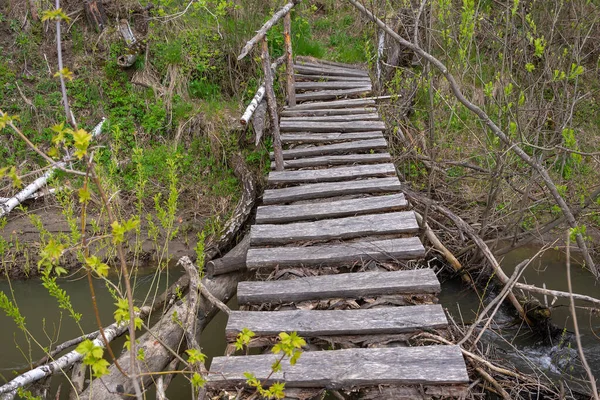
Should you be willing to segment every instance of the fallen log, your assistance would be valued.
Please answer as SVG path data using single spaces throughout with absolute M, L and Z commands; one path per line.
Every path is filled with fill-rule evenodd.
M 234 248 L 232 252 L 227 254 L 223 257 L 212 260 L 206 263 L 206 277 L 213 278 L 216 276 L 234 272 L 242 272 L 246 271 L 246 253 L 250 246 L 250 236 L 248 233 L 241 242 Z M 231 255 L 232 253 L 239 254 L 235 256 Z
M 236 235 L 247 220 L 254 205 L 257 193 L 257 188 L 255 179 L 246 164 L 243 157 L 240 153 L 236 153 L 231 158 L 231 165 L 237 178 L 243 185 L 241 197 L 229 220 L 225 225 L 224 232 L 221 236 L 218 241 L 208 247 L 205 252 L 205 264 L 229 246 Z
M 137 59 L 138 52 L 136 46 L 138 42 L 135 36 L 132 31 L 130 26 L 127 20 L 122 19 L 119 24 L 118 30 L 121 35 L 127 46 L 127 53 L 120 55 L 117 59 L 117 64 L 121 67 L 126 68 L 130 67 L 134 64 Z
M 46 364 L 39 366 L 16 377 L 11 381 L 0 387 L 0 394 L 2 399 L 14 398 L 17 389 L 35 382 L 54 374 L 60 373 L 67 370 L 73 365 L 81 360 L 83 356 L 74 350 Z M 175 293 L 187 287 L 189 279 L 186 275 L 174 283 L 169 289 L 159 296 L 153 304 L 141 307 L 139 317 L 143 319 L 163 306 L 168 299 L 173 298 Z M 92 339 L 96 346 L 104 347 L 104 341 L 99 331 L 94 332 L 66 342 L 62 345 L 57 346 L 49 355 L 38 362 L 38 365 L 47 362 L 48 360 L 66 349 L 76 345 L 87 339 Z M 109 342 L 126 332 L 128 328 L 127 324 L 120 324 L 114 323 L 102 329 L 108 342 Z
M 138 338 L 139 343 L 138 347 L 145 353 L 145 363 L 139 363 L 139 367 L 145 375 L 141 376 L 143 387 L 147 389 L 153 382 L 153 374 L 163 371 L 180 351 L 184 337 L 184 330 L 178 316 L 185 316 L 189 301 L 187 295 L 181 300 L 176 302 L 152 328 L 149 332 Z M 94 380 L 82 394 L 81 398 L 92 400 L 105 400 L 129 398 L 133 392 L 133 387 L 130 379 L 121 374 L 113 364 L 109 369 L 109 374 L 99 379 Z M 238 281 L 244 276 L 240 273 L 223 275 L 213 279 L 204 278 L 201 285 L 223 303 L 233 297 Z M 205 297 L 200 297 L 198 307 L 198 321 L 197 330 L 202 331 L 217 313 L 220 310 Z M 129 352 L 125 352 L 117 361 L 129 375 Z

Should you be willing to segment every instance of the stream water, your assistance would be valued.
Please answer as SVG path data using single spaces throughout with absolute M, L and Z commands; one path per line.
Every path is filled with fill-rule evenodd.
M 31 342 L 31 348 L 12 320 L 2 312 L 0 317 L 0 373 L 6 379 L 10 379 L 12 371 L 26 368 L 28 359 L 36 360 L 44 356 L 40 347 L 58 343 L 97 329 L 90 297 L 88 284 L 86 278 L 62 279 L 60 284 L 70 296 L 76 311 L 84 314 L 79 327 L 64 311 L 61 315 L 56 302 L 38 280 L 12 282 L 0 281 L 0 289 L 10 297 L 11 290 L 22 314 L 26 319 L 27 328 L 39 343 Z M 491 328 L 485 333 L 483 343 L 493 349 L 491 356 L 511 363 L 523 371 L 545 374 L 554 380 L 565 379 L 575 383 L 583 376 L 576 352 L 575 342 L 571 343 L 572 321 L 566 299 L 557 299 L 554 305 L 552 320 L 555 325 L 566 330 L 565 334 L 556 336 L 550 344 L 542 343 L 539 337 L 524 326 L 515 324 L 515 319 L 508 309 L 501 308 Z M 558 290 L 567 291 L 564 253 L 550 249 L 526 269 L 521 281 Z M 473 321 L 480 304 L 477 295 L 458 281 L 445 281 L 442 286 L 440 301 L 456 321 L 468 323 Z M 600 316 L 591 316 L 588 311 L 579 309 L 578 320 L 587 359 L 596 376 L 600 376 Z M 206 328 L 201 339 L 203 350 L 210 358 L 223 354 L 225 347 L 224 333 L 226 318 L 221 312 Z M 180 276 L 181 271 L 172 271 L 139 276 L 135 284 L 135 298 L 142 300 L 148 291 L 160 293 Z M 574 289 L 578 293 L 598 297 L 600 293 L 598 284 L 590 273 L 575 264 L 571 269 Z M 105 325 L 113 319 L 114 301 L 104 283 L 98 280 L 94 282 L 101 319 Z M 522 248 L 507 255 L 502 262 L 505 271 L 509 276 L 519 262 L 534 255 L 538 248 Z M 190 398 L 189 387 L 183 378 L 175 378 L 167 393 L 172 400 Z M 63 386 L 61 398 L 67 398 L 68 389 Z M 118 350 L 123 345 L 121 340 L 112 346 Z M 238 307 L 234 300 L 229 304 L 233 308 Z M 537 296 L 543 302 L 544 296 Z M 55 379 L 54 388 L 59 380 Z
M 580 384 L 581 379 L 585 377 L 578 355 L 573 335 L 573 320 L 570 312 L 568 298 L 555 299 L 548 297 L 547 302 L 553 306 L 551 321 L 558 331 L 547 344 L 535 333 L 525 326 L 515 323 L 515 317 L 507 307 L 501 307 L 492 324 L 483 337 L 484 346 L 492 348 L 491 357 L 509 362 L 522 371 L 545 375 L 556 381 L 565 380 L 575 389 L 586 390 L 586 383 Z M 548 250 L 530 264 L 519 281 L 541 287 L 544 283 L 548 289 L 568 291 L 566 269 L 566 256 L 562 251 Z M 480 302 L 477 295 L 458 280 L 443 282 L 440 301 L 457 322 L 472 323 L 476 317 Z M 600 316 L 591 314 L 585 309 L 576 309 L 577 317 L 585 356 L 595 376 L 600 378 Z M 591 273 L 580 266 L 576 260 L 572 260 L 571 271 L 573 292 L 598 298 L 600 294 L 599 284 Z M 540 248 L 533 247 L 523 247 L 506 255 L 501 263 L 506 274 L 510 276 L 518 264 L 525 259 L 534 257 Z M 534 295 L 543 305 L 544 296 Z M 577 301 L 576 305 L 586 306 Z

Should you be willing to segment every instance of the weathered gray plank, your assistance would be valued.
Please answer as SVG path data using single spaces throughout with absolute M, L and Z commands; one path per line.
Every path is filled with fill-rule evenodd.
M 282 132 L 355 132 L 380 130 L 382 131 L 386 129 L 385 123 L 379 120 L 375 121 L 363 121 L 341 122 L 314 122 L 308 119 L 302 120 L 292 119 L 294 120 L 282 119 L 280 122 L 280 127 Z
M 327 133 L 302 133 L 282 134 L 281 137 L 282 143 L 286 144 L 309 143 L 334 143 L 345 142 L 355 140 L 362 140 L 384 138 L 382 131 L 371 131 L 369 132 L 357 132 L 341 133 L 337 132 Z
M 322 65 L 326 65 L 345 68 L 352 68 L 361 70 L 365 70 L 364 65 L 360 64 L 352 64 L 337 62 L 326 60 L 320 59 L 310 56 L 296 56 L 296 60 L 298 64 L 302 64 L 307 62 L 310 63 Z
M 286 122 L 339 122 L 362 121 L 379 121 L 381 120 L 380 116 L 376 113 L 372 113 L 370 114 L 341 115 L 331 116 L 308 116 L 286 117 L 281 117 L 281 122 L 285 121 Z
M 365 86 L 351 89 L 331 90 L 326 90 L 316 91 L 301 93 L 296 94 L 297 100 L 303 102 L 307 101 L 322 100 L 335 99 L 353 96 L 358 96 L 368 94 L 372 91 L 372 87 L 370 86 Z
M 441 305 L 437 304 L 349 310 L 301 310 L 279 311 L 233 311 L 229 314 L 226 329 L 226 337 L 230 342 L 245 328 L 251 330 L 258 336 L 267 336 L 276 335 L 282 332 L 295 332 L 304 337 L 343 335 L 358 335 L 397 334 L 432 329 L 439 329 L 447 327 L 447 320 Z
M 295 87 L 296 91 L 311 91 L 318 90 L 351 89 L 363 87 L 367 87 L 371 86 L 371 83 L 367 81 L 330 81 L 326 82 L 296 82 Z
M 265 355 L 222 357 L 214 357 L 208 378 L 208 388 L 219 388 L 244 386 L 246 381 L 244 373 L 251 371 L 257 379 L 267 385 L 276 381 L 285 382 L 287 388 L 301 387 L 310 388 L 349 389 L 359 387 L 383 385 L 413 385 L 417 384 L 432 385 L 468 384 L 469 380 L 461 350 L 458 346 L 422 346 L 418 347 L 404 347 L 351 349 L 303 353 L 296 365 L 291 366 L 287 363 L 282 363 L 282 371 L 272 374 L 271 366 L 275 360 L 273 354 Z
M 330 75 L 343 76 L 366 77 L 370 76 L 366 71 L 358 70 L 354 70 L 342 68 L 333 67 L 317 66 L 308 66 L 295 64 L 294 67 L 295 72 L 298 73 L 310 75 Z
M 272 245 L 279 245 L 288 244 L 300 241 L 326 241 L 340 239 L 349 239 L 380 235 L 388 235 L 418 232 L 419 227 L 413 211 L 382 213 L 322 220 L 311 222 L 301 222 L 285 224 L 272 224 L 252 225 L 251 230 L 251 246 Z
M 367 84 L 371 84 L 371 79 L 368 77 L 362 77 L 327 75 L 317 75 L 301 74 L 297 73 L 293 75 L 297 81 L 335 81 L 358 82 L 363 82 Z
M 364 178 L 389 176 L 394 175 L 396 171 L 394 164 L 390 163 L 378 164 L 362 165 L 346 167 L 338 167 L 325 169 L 311 170 L 283 171 L 271 171 L 268 177 L 268 183 L 272 185 L 277 185 L 299 183 L 312 183 L 341 181 Z
M 382 271 L 331 275 L 315 276 L 288 280 L 266 281 L 245 281 L 238 284 L 237 296 L 239 304 L 256 304 L 269 303 L 278 304 L 337 298 L 353 298 L 353 299 L 391 295 L 421 293 L 438 294 L 441 290 L 439 281 L 433 270 L 425 269 L 398 271 Z
M 294 247 L 250 248 L 247 254 L 247 266 L 249 270 L 261 268 L 290 267 L 317 267 L 322 265 L 335 266 L 353 265 L 371 260 L 380 261 L 390 261 L 417 258 L 425 255 L 425 249 L 417 237 L 404 238 L 346 243 L 334 245 L 325 245 Z
M 325 156 L 306 158 L 302 158 L 294 160 L 285 160 L 284 165 L 285 169 L 329 166 L 336 165 L 350 165 L 374 163 L 387 162 L 392 160 L 390 153 L 374 153 L 372 154 L 359 154 L 339 155 Z M 275 170 L 275 164 L 273 161 L 270 168 Z
M 318 68 L 332 70 L 341 70 L 353 72 L 360 72 L 368 76 L 368 72 L 365 69 L 347 65 L 345 66 L 326 64 L 320 62 L 314 61 L 308 61 L 296 61 L 296 65 L 307 67 Z
M 286 188 L 265 190 L 263 196 L 263 204 L 266 205 L 286 203 L 290 202 L 355 194 L 391 193 L 396 192 L 400 192 L 401 186 L 397 177 L 391 177 L 387 178 L 378 178 L 345 182 L 325 183 L 310 184 Z
M 294 159 L 294 158 L 336 154 L 351 153 L 368 152 L 374 150 L 383 150 L 387 149 L 387 143 L 385 139 L 380 139 L 360 140 L 343 143 L 317 146 L 306 148 L 291 149 L 283 151 L 284 160 Z M 273 159 L 273 153 L 270 153 L 271 159 Z
M 281 112 L 281 117 L 291 117 L 314 116 L 325 116 L 346 115 L 367 114 L 376 113 L 378 109 L 370 107 L 363 107 L 359 108 L 337 109 L 326 109 L 304 110 L 297 110 L 295 111 L 287 109 Z
M 287 205 L 261 206 L 257 208 L 256 221 L 257 224 L 268 224 L 294 222 L 305 220 L 314 220 L 326 218 L 335 218 L 383 212 L 404 210 L 409 205 L 403 193 L 389 195 L 343 200 L 322 203 Z
M 287 110 L 294 111 L 301 110 L 318 109 L 329 108 L 327 109 L 338 108 L 363 107 L 368 106 L 375 106 L 376 104 L 375 100 L 371 99 L 343 99 L 345 100 L 328 101 L 324 101 L 308 103 L 300 104 L 293 107 L 284 108 Z

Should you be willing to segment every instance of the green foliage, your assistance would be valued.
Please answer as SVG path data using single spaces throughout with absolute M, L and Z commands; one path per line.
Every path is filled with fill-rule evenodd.
M 130 315 L 129 304 L 126 298 L 119 298 L 115 304 L 117 308 L 114 313 L 114 318 L 117 323 L 128 323 L 130 319 Z M 136 329 L 141 329 L 143 322 L 141 318 L 135 316 L 134 323 Z M 136 314 L 140 311 L 138 307 L 134 306 L 133 310 Z
M 246 328 L 243 328 L 241 332 L 238 335 L 235 342 L 235 346 L 236 350 L 241 350 L 250 343 L 251 339 L 255 336 L 254 332 Z
M 78 353 L 83 355 L 83 360 L 84 365 L 90 366 L 94 377 L 99 378 L 103 376 L 108 374 L 108 368 L 109 364 L 107 360 L 103 359 L 104 350 L 102 347 L 95 345 L 93 341 L 87 339 L 79 344 L 76 349 Z

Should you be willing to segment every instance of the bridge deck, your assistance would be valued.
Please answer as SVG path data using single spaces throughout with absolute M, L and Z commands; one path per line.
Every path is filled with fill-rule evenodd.
M 306 351 L 294 367 L 284 362 L 282 372 L 271 373 L 275 355 L 226 356 L 214 358 L 208 384 L 211 389 L 232 389 L 245 384 L 244 372 L 251 372 L 264 383 L 284 381 L 287 389 L 340 389 L 370 391 L 369 398 L 393 398 L 397 395 L 385 395 L 386 390 L 400 390 L 423 399 L 422 394 L 457 396 L 464 395 L 469 381 L 463 356 L 457 346 L 410 347 L 410 336 L 425 330 L 444 330 L 448 323 L 442 307 L 434 303 L 440 288 L 436 275 L 429 269 L 401 270 L 402 261 L 423 257 L 425 250 L 417 236 L 417 221 L 404 196 L 383 135 L 386 126 L 379 117 L 373 99 L 347 98 L 370 94 L 371 84 L 367 72 L 352 66 L 314 61 L 295 64 L 299 105 L 284 110 L 281 117 L 282 142 L 289 147 L 284 151 L 285 171 L 272 171 L 251 232 L 251 247 L 247 255 L 247 268 L 264 272 L 279 270 L 274 280 L 239 283 L 238 294 L 242 310 L 231 313 L 226 330 L 230 343 L 244 327 L 258 334 L 252 343 L 259 348 L 274 344 L 279 331 L 296 331 L 307 340 L 310 349 L 334 351 Z M 379 388 L 381 395 L 373 397 L 373 388 Z M 293 268 L 293 273 L 285 273 L 285 268 Z

